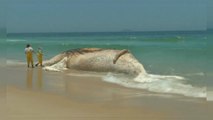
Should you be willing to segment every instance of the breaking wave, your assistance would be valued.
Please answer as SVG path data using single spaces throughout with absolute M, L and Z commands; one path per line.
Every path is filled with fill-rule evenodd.
M 134 78 L 130 78 L 123 76 L 118 76 L 114 75 L 111 73 L 110 73 L 103 77 L 103 79 L 104 81 L 113 83 L 121 85 L 126 87 L 133 88 L 142 89 L 147 90 L 152 92 L 163 93 L 175 94 L 187 96 L 192 97 L 199 97 L 201 98 L 206 97 L 206 89 L 205 87 L 201 88 L 199 87 L 195 87 L 189 84 L 186 84 L 186 79 L 180 76 L 167 76 L 161 75 L 145 74 L 141 74 Z
M 26 42 L 26 40 L 14 39 L 8 39 L 7 42 Z

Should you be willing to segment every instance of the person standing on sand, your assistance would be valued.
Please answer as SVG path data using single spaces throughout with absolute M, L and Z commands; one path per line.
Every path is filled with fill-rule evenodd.
M 33 51 L 34 53 L 33 49 L 30 44 L 27 44 L 25 49 L 25 53 L 27 61 L 27 65 L 29 69 L 30 63 L 33 69 L 34 68 L 33 59 Z
M 37 67 L 38 65 L 42 66 L 43 57 L 43 53 L 41 48 L 39 47 L 37 52 L 37 56 L 38 62 L 36 65 Z

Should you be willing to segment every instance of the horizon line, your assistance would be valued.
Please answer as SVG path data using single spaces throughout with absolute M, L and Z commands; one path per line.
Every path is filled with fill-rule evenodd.
M 192 33 L 190 32 L 200 32 L 213 31 L 213 29 L 208 29 L 204 30 L 176 30 L 160 31 L 139 31 L 129 30 L 125 31 L 127 30 L 119 31 L 93 31 L 87 32 L 89 31 L 81 32 L 77 32 L 79 31 L 73 32 L 9 32 L 5 34 L 49 34 L 53 33 L 52 34 L 56 33 L 59 34 L 78 33 L 157 33 L 155 32 L 161 33 L 159 32 L 163 33 L 168 32 L 173 33 L 178 32 L 182 33 L 186 32 L 190 33 L 188 32 Z

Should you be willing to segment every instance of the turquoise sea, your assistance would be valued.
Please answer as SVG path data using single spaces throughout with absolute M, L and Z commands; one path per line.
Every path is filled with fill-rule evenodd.
M 134 56 L 143 64 L 146 71 L 150 74 L 159 75 L 176 76 L 180 76 L 185 78 L 184 84 L 188 86 L 192 86 L 195 88 L 201 88 L 209 91 L 213 91 L 213 72 L 212 68 L 213 62 L 213 31 L 200 31 L 196 32 L 108 32 L 86 33 L 50 33 L 18 34 L 7 34 L 7 38 L 5 42 L 1 42 L 0 46 L 1 46 L 2 51 L 0 52 L 6 56 L 7 65 L 25 62 L 25 58 L 24 49 L 27 43 L 31 44 L 35 51 L 40 46 L 43 50 L 45 59 L 48 59 L 59 53 L 69 49 L 82 48 L 87 48 L 94 47 L 99 48 L 122 49 L 129 49 Z M 163 85 L 162 87 L 167 87 L 167 85 Z M 175 87 L 177 87 L 172 84 L 169 84 Z M 6 48 L 6 51 L 2 50 Z

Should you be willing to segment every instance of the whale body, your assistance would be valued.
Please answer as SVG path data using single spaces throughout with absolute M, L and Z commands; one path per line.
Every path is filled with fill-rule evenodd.
M 63 61 L 64 64 L 66 68 L 71 69 L 88 71 L 105 72 L 111 72 L 129 74 L 131 75 L 146 74 L 146 72 L 142 64 L 127 50 L 117 50 L 111 49 L 91 48 L 82 48 L 80 49 L 76 49 L 68 50 L 57 55 L 50 59 L 43 62 L 44 67 L 45 66 L 52 66 Z

